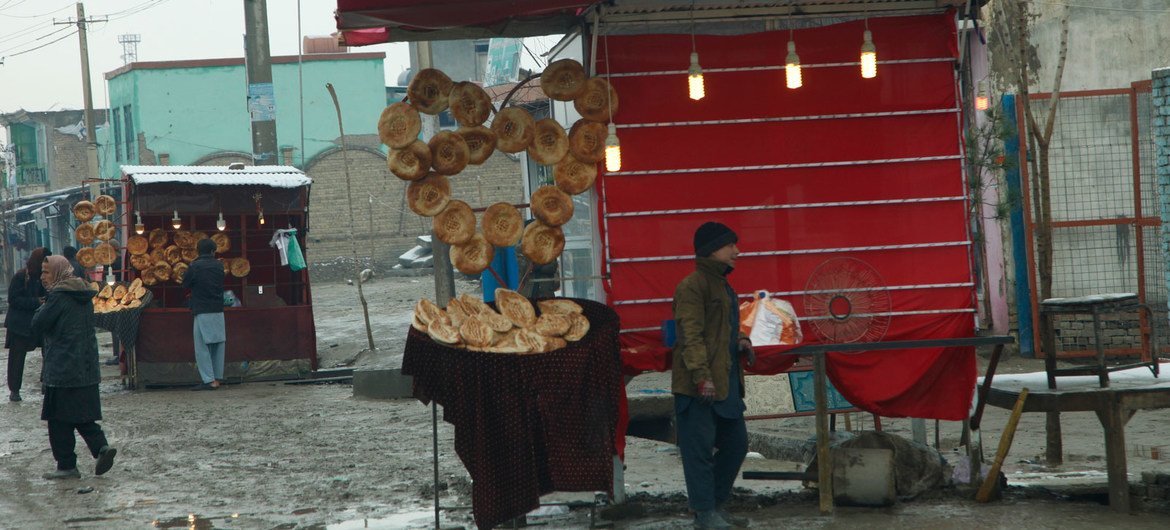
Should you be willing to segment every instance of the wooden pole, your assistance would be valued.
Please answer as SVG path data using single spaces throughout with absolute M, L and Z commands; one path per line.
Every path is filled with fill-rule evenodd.
M 982 503 L 988 502 L 996 484 L 1003 462 L 1006 457 L 1012 443 L 1019 419 L 1022 413 L 1029 392 L 1028 388 L 1023 388 L 1020 393 L 1001 438 L 995 460 L 976 496 L 976 501 Z M 971 472 L 976 473 L 977 469 Z
M 833 514 L 832 465 L 829 444 L 829 433 L 827 403 L 827 392 L 826 353 L 814 354 L 814 387 L 816 410 L 816 436 L 818 471 L 819 508 L 822 515 L 829 515 Z

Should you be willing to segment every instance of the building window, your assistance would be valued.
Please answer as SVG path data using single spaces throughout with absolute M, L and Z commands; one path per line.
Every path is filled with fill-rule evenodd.
M 114 143 L 114 152 L 116 160 L 121 162 L 124 158 L 122 148 L 122 127 L 120 110 L 115 107 L 112 111 L 113 137 Z
M 129 161 L 134 161 L 137 159 L 134 147 L 135 146 L 131 105 L 125 105 L 123 109 L 125 139 L 125 158 Z

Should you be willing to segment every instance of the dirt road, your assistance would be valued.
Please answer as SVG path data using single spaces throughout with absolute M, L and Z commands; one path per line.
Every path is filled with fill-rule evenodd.
M 0 528 L 425 528 L 432 519 L 431 410 L 415 400 L 367 401 L 353 398 L 350 385 L 288 385 L 280 383 L 248 383 L 213 392 L 190 392 L 185 389 L 124 391 L 112 367 L 106 367 L 102 391 L 105 430 L 120 452 L 112 472 L 95 478 L 89 456 L 81 456 L 81 480 L 47 482 L 39 476 L 54 467 L 43 422 L 39 420 L 41 394 L 26 384 L 25 402 L 0 404 Z M 1012 491 L 1004 502 L 979 506 L 950 491 L 888 509 L 841 509 L 832 518 L 817 515 L 815 499 L 795 482 L 740 481 L 735 508 L 753 518 L 755 527 L 839 528 L 856 526 L 922 528 L 1097 528 L 1123 525 L 1128 528 L 1166 528 L 1170 520 L 1165 504 L 1148 504 L 1135 515 L 1119 518 L 1089 497 L 1079 502 L 1033 489 Z M 365 289 L 379 353 L 357 356 L 367 342 L 354 287 L 339 283 L 314 286 L 321 366 L 327 367 L 356 358 L 359 365 L 398 366 L 413 301 L 434 291 L 429 277 L 376 280 Z M 630 437 L 625 482 L 634 502 L 631 516 L 617 521 L 617 528 L 688 528 L 681 468 L 671 445 Z M 1043 452 L 1043 416 L 1024 416 L 1006 471 L 1014 484 L 1091 482 L 1104 489 L 1102 434 L 1095 416 L 1070 414 L 1065 416 L 1066 465 L 1055 471 L 1030 463 Z M 445 505 L 468 505 L 469 479 L 453 451 L 451 426 L 439 422 L 440 473 Z M 1170 413 L 1139 413 L 1126 428 L 1131 446 L 1163 445 Z M 812 432 L 810 418 L 756 423 L 750 427 L 803 436 Z M 990 408 L 985 422 L 984 447 L 995 448 L 1007 412 Z M 1139 482 L 1141 470 L 1170 471 L 1170 465 L 1135 452 L 1130 458 L 1131 482 Z M 550 517 L 548 528 L 586 528 L 588 509 Z M 958 423 L 943 422 L 942 435 L 944 452 L 957 441 Z M 26 381 L 36 381 L 40 370 L 39 354 L 33 353 L 26 369 Z M 799 464 L 756 460 L 748 466 L 795 470 Z M 885 429 L 909 437 L 907 420 L 886 420 Z M 468 524 L 467 511 L 445 512 L 445 523 Z M 1038 369 L 1033 361 L 1012 360 L 1006 369 L 1020 371 Z M 593 494 L 556 494 L 556 499 L 589 502 Z M 637 378 L 642 387 L 654 387 L 657 375 Z M 475 284 L 459 281 L 457 291 L 474 291 Z

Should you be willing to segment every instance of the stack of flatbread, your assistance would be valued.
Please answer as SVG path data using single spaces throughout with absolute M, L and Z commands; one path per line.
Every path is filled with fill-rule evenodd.
M 515 291 L 499 288 L 495 292 L 498 312 L 478 298 L 465 293 L 450 300 L 445 311 L 429 300 L 423 299 L 416 304 L 412 327 L 427 334 L 435 341 L 449 346 L 476 351 L 506 354 L 530 354 L 550 352 L 564 347 L 570 342 L 581 340 L 589 330 L 590 324 L 580 305 L 568 299 L 543 300 L 538 303 L 539 313 L 529 300 Z
M 107 285 L 102 288 L 96 281 L 90 284 L 91 289 L 98 291 L 93 300 L 95 313 L 108 313 L 140 307 L 147 291 L 140 279 L 135 279 L 132 283 L 126 284 Z

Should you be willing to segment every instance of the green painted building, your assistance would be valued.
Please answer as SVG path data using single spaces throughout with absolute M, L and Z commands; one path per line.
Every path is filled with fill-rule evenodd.
M 106 74 L 110 107 L 109 126 L 98 134 L 103 178 L 120 178 L 120 165 L 206 165 L 251 158 L 252 142 L 248 109 L 246 72 L 243 58 L 193 60 L 132 63 Z M 347 136 L 355 144 L 377 143 L 377 119 L 386 103 L 383 52 L 371 53 L 326 53 L 272 57 L 272 68 L 279 163 L 302 168 L 315 157 L 338 146 L 338 120 L 325 83 L 333 83 L 340 102 Z

